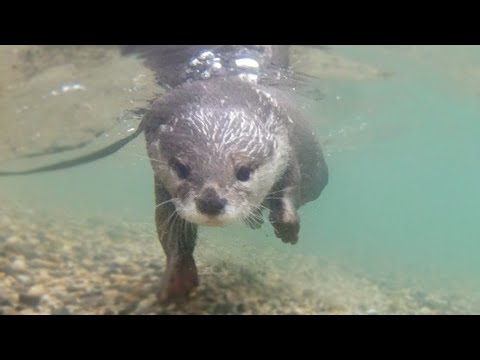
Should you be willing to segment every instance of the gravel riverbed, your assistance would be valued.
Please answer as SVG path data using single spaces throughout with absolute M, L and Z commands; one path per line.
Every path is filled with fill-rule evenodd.
M 159 286 L 164 267 L 164 257 L 152 224 L 115 224 L 100 218 L 78 219 L 62 218 L 29 210 L 0 207 L 0 314 L 54 314 L 58 315 L 81 314 L 320 314 L 431 314 L 468 313 L 470 304 L 466 299 L 451 299 L 409 288 L 381 286 L 364 278 L 350 274 L 329 263 L 288 251 L 259 247 L 252 241 L 207 241 L 200 236 L 196 256 L 201 283 L 198 289 L 182 304 L 163 306 L 157 303 L 155 295 Z

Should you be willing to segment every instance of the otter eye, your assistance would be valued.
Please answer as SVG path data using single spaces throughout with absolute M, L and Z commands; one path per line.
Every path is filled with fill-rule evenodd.
M 252 170 L 249 168 L 245 166 L 243 166 L 239 168 L 236 174 L 236 178 L 240 181 L 244 182 L 249 180 L 251 175 Z
M 189 176 L 190 172 L 190 168 L 187 166 L 178 161 L 173 161 L 172 164 L 173 169 L 176 171 L 177 175 L 180 179 L 185 179 Z

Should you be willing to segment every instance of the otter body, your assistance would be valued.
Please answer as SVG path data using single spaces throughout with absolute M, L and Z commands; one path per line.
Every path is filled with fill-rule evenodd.
M 185 71 L 208 51 L 212 60 L 221 59 L 222 54 L 203 48 L 197 57 L 189 57 L 188 62 L 176 62 L 177 76 L 166 85 L 172 89 L 166 95 L 154 101 L 151 109 L 143 120 L 147 148 L 155 178 L 156 209 L 155 214 L 158 236 L 167 257 L 167 267 L 159 299 L 165 301 L 183 297 L 198 285 L 198 276 L 193 256 L 198 225 L 217 226 L 243 221 L 253 228 L 258 228 L 263 224 L 262 210 L 270 210 L 269 219 L 273 226 L 276 236 L 286 243 L 296 244 L 301 221 L 296 211 L 302 205 L 317 198 L 328 182 L 328 173 L 321 149 L 309 123 L 276 88 L 268 85 L 269 81 L 261 82 L 262 63 L 267 65 L 284 63 L 284 54 L 277 60 L 272 54 L 283 53 L 277 49 L 268 53 L 271 57 L 265 60 L 265 51 L 253 58 L 237 57 L 237 63 L 253 65 L 248 70 L 236 68 L 214 77 L 206 63 L 200 70 L 210 72 L 208 77 Z M 237 49 L 228 53 L 230 63 L 234 60 Z M 183 76 L 184 82 L 176 83 Z
M 123 54 L 135 54 L 143 57 L 146 65 L 154 70 L 159 85 L 167 89 L 167 94 L 154 100 L 150 109 L 142 109 L 144 116 L 138 129 L 132 134 L 96 152 L 74 159 L 33 169 L 20 171 L 0 171 L 0 176 L 25 175 L 67 168 L 94 161 L 113 154 L 143 132 L 154 175 L 156 205 L 155 216 L 158 235 L 167 257 L 167 267 L 159 297 L 161 301 L 166 302 L 184 297 L 198 285 L 198 274 L 193 256 L 198 225 L 221 226 L 243 221 L 253 228 L 259 228 L 263 223 L 263 210 L 268 211 L 276 236 L 286 243 L 296 244 L 301 223 L 296 209 L 319 196 L 328 181 L 328 173 L 321 149 L 309 123 L 293 104 L 287 90 L 302 84 L 288 68 L 288 46 L 235 45 L 223 46 L 177 46 L 123 46 Z

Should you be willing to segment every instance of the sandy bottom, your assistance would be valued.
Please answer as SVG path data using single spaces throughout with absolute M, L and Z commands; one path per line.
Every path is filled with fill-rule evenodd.
M 463 305 L 454 299 L 426 293 L 417 289 L 396 287 L 391 284 L 378 284 L 347 272 L 328 262 L 287 251 L 259 247 L 254 241 L 208 241 L 200 236 L 196 256 L 201 284 L 188 300 L 181 304 L 162 306 L 157 303 L 155 295 L 159 287 L 165 263 L 163 254 L 152 224 L 116 224 L 101 218 L 73 219 L 2 205 L 0 209 L 0 314 L 276 314 L 448 314 L 469 313 L 468 304 Z

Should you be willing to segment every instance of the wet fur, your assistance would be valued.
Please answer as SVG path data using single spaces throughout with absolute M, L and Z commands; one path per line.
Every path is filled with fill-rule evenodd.
M 186 191 L 200 192 L 209 170 L 217 174 L 228 169 L 228 164 L 210 160 L 219 158 L 214 144 L 202 143 L 205 133 L 198 140 L 200 133 L 188 128 L 197 124 L 184 118 L 190 116 L 197 117 L 214 115 L 208 111 L 221 105 L 227 110 L 242 108 L 246 111 L 246 121 L 257 113 L 272 138 L 262 138 L 264 142 L 251 152 L 261 164 L 263 157 L 268 157 L 273 150 L 267 147 L 283 137 L 280 146 L 283 154 L 272 162 L 285 161 L 283 165 L 266 174 L 274 179 L 272 186 L 267 189 L 263 198 L 258 200 L 258 204 L 270 210 L 269 219 L 275 231 L 276 236 L 286 243 L 296 244 L 301 221 L 296 210 L 302 205 L 317 198 L 328 182 L 328 173 L 320 147 L 309 124 L 300 112 L 288 106 L 288 101 L 283 101 L 280 95 L 272 96 L 268 89 L 243 81 L 231 79 L 222 79 L 188 84 L 174 90 L 154 103 L 151 111 L 145 118 L 145 135 L 149 154 L 155 174 L 156 216 L 157 231 L 167 258 L 167 268 L 159 298 L 163 303 L 186 297 L 199 283 L 193 255 L 197 234 L 197 225 L 178 216 L 180 202 L 170 194 L 180 188 L 178 196 L 186 196 L 171 175 L 164 172 L 172 171 L 168 168 L 168 158 L 171 153 L 188 159 L 196 164 L 206 164 L 194 173 Z M 199 130 L 214 132 L 208 125 L 226 126 L 223 132 L 216 129 L 219 139 L 209 133 L 213 141 L 218 141 L 223 155 L 228 151 L 238 151 L 248 145 L 239 143 L 245 138 L 238 137 L 238 143 L 221 149 L 222 140 L 228 127 L 241 126 L 237 123 L 223 123 L 221 118 L 212 117 L 204 128 Z M 251 228 L 261 227 L 261 210 L 251 209 L 252 215 L 245 220 Z M 228 183 L 229 173 L 214 177 L 221 182 L 217 185 L 235 192 L 235 182 Z M 168 132 L 163 145 L 159 138 L 161 130 Z M 220 98 L 225 101 L 220 105 Z

